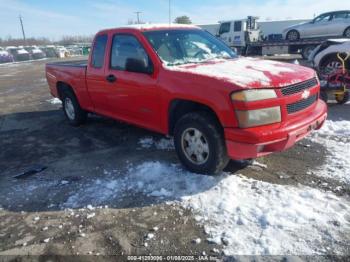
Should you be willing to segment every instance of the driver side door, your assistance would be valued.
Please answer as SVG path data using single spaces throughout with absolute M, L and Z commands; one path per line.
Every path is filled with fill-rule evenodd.
M 108 96 L 105 100 L 109 109 L 109 114 L 116 118 L 154 130 L 158 130 L 160 123 L 160 105 L 159 92 L 157 84 L 157 79 L 153 69 L 153 63 L 142 44 L 135 35 L 123 33 L 114 34 L 111 42 L 109 67 L 105 70 L 106 78 L 105 88 L 108 89 Z

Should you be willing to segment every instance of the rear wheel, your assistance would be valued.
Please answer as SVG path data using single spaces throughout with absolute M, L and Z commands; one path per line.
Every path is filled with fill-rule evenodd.
M 299 40 L 300 36 L 299 32 L 295 30 L 292 30 L 288 32 L 286 36 L 286 40 L 293 41 Z
M 176 124 L 174 132 L 174 138 L 175 146 L 179 159 L 186 168 L 192 172 L 203 174 L 218 174 L 225 168 L 229 161 L 226 150 L 225 142 L 222 130 L 214 117 L 209 112 L 195 112 L 189 113 L 180 118 L 180 119 Z
M 348 29 L 345 29 L 344 33 L 344 37 L 350 38 L 350 27 L 346 28 Z
M 83 110 L 80 106 L 78 101 L 73 92 L 69 90 L 64 90 L 62 96 L 63 111 L 64 111 L 66 117 L 71 125 L 76 126 L 78 126 L 86 122 L 87 114 L 87 112 Z
M 345 92 L 341 94 L 336 94 L 335 96 L 335 100 L 336 100 L 338 104 L 345 104 L 349 99 L 349 92 Z

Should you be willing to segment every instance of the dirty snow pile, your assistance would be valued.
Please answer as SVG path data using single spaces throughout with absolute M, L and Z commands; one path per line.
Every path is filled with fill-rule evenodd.
M 62 104 L 61 100 L 57 98 L 53 98 L 46 101 L 48 102 L 55 105 L 56 104 Z
M 150 148 L 154 148 L 153 147 L 159 150 L 166 150 L 171 151 L 169 150 L 174 150 L 174 142 L 172 138 L 166 139 L 168 138 L 162 138 L 159 140 L 158 141 L 154 139 L 151 137 L 144 137 L 146 138 L 141 138 L 138 142 L 138 143 L 142 148 L 146 148 L 146 149 Z
M 313 133 L 311 137 L 312 141 L 322 144 L 326 147 L 330 155 L 327 156 L 326 165 L 321 166 L 321 170 L 317 172 L 317 175 L 337 180 L 345 184 L 350 185 L 350 121 L 342 120 L 337 121 L 331 120 L 326 120 L 324 126 L 318 131 Z
M 68 198 L 65 207 L 74 207 L 85 206 L 89 203 L 96 205 L 117 205 L 119 200 L 132 195 L 140 195 L 151 203 L 176 203 L 192 210 L 198 223 L 204 226 L 209 241 L 224 245 L 224 254 L 325 254 L 330 252 L 342 253 L 345 244 L 350 242 L 350 205 L 349 199 L 338 197 L 330 192 L 324 192 L 307 187 L 298 187 L 277 185 L 245 178 L 239 175 L 224 174 L 215 177 L 198 175 L 186 171 L 179 165 L 156 162 L 146 162 L 134 167 L 130 167 L 125 174 L 118 174 L 106 179 L 101 179 L 83 187 Z

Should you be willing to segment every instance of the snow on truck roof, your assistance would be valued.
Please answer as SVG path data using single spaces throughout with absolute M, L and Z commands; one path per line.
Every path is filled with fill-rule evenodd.
M 199 29 L 201 28 L 195 25 L 183 24 L 166 24 L 168 23 L 160 24 L 155 24 L 149 23 L 147 24 L 137 24 L 121 26 L 119 27 L 102 30 L 99 32 L 102 32 L 115 29 L 134 29 L 144 31 L 152 30 L 157 29 L 179 29 L 183 28 L 194 29 Z

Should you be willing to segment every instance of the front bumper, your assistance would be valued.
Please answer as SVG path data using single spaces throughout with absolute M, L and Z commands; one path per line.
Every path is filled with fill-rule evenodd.
M 285 150 L 293 146 L 297 142 L 302 139 L 314 129 L 320 129 L 327 117 L 327 106 L 323 101 L 319 100 L 313 110 L 307 114 L 288 121 L 272 125 L 244 129 L 236 128 L 225 128 L 225 135 L 227 151 L 230 158 L 238 160 L 244 159 L 255 158 L 266 155 L 271 153 Z

